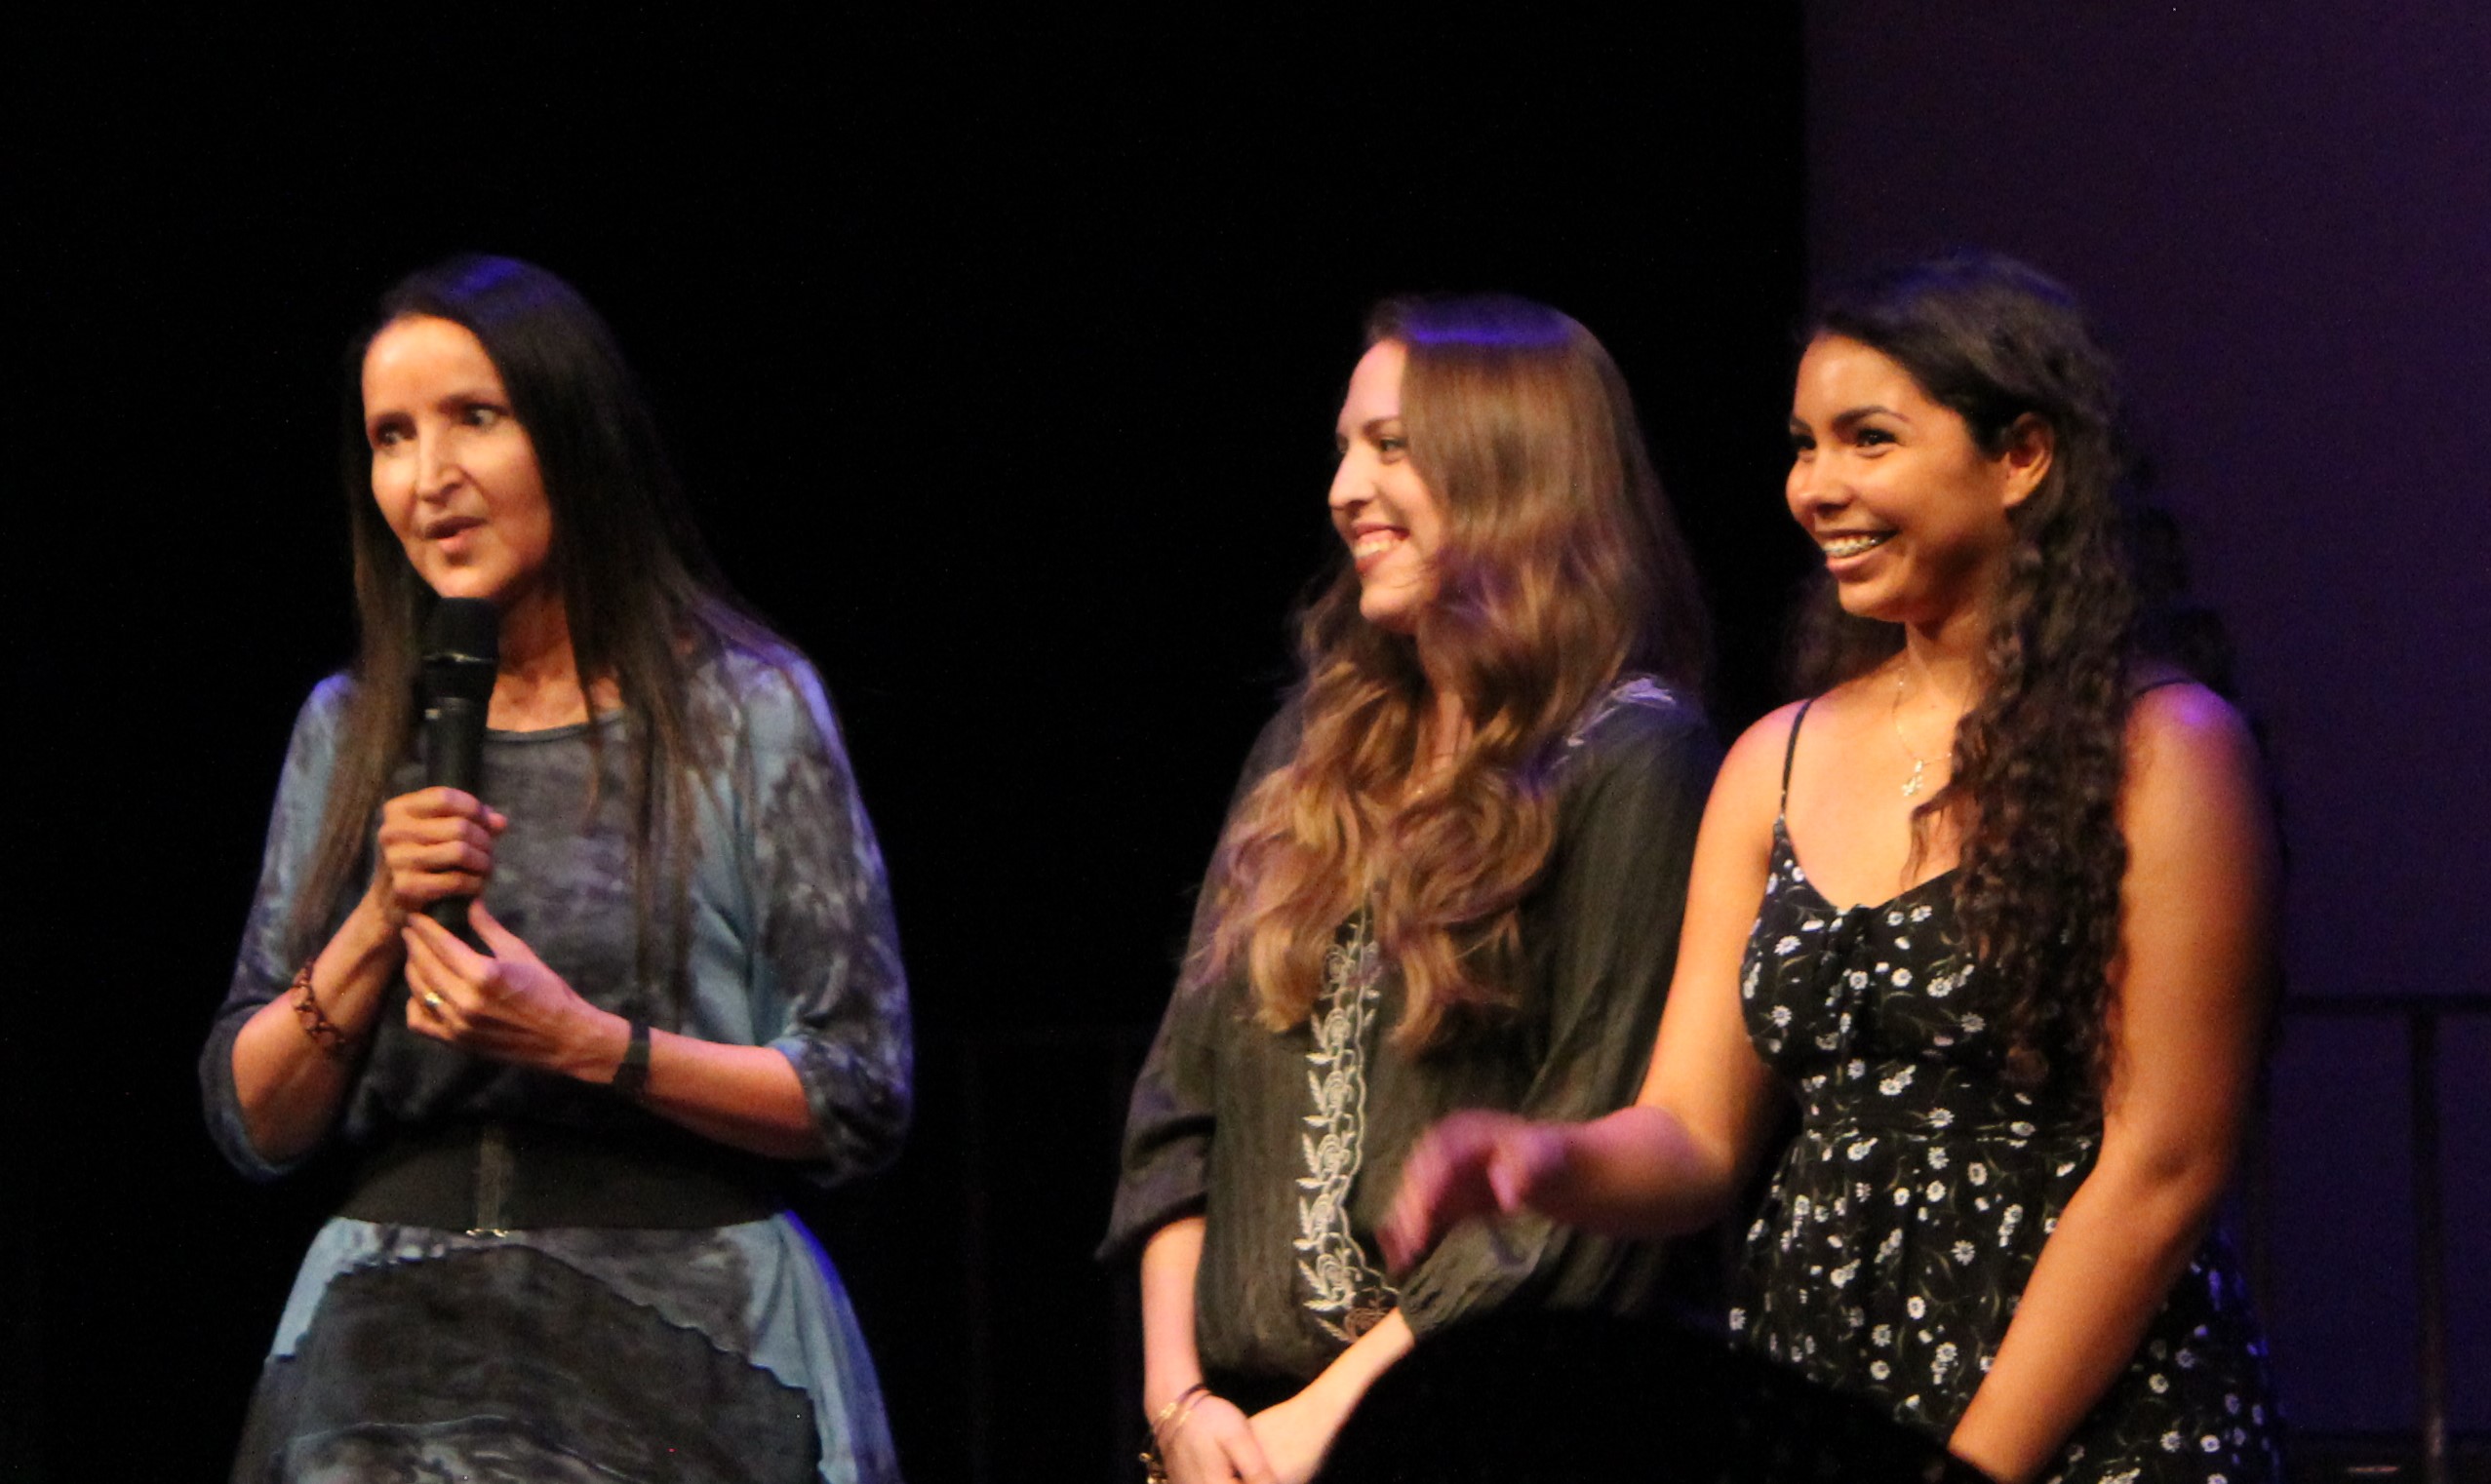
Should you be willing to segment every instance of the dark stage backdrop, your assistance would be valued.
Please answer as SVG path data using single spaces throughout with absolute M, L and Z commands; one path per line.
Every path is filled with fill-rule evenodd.
M 1962 240 L 2009 250 L 2063 277 L 2087 298 L 2124 360 L 2158 476 L 2155 494 L 2177 514 L 2193 546 L 2197 592 L 2230 619 L 2246 703 L 2265 722 L 2290 841 L 2287 1000 L 2265 1152 L 2266 1297 L 2289 1416 L 2305 1430 L 2406 1428 L 2416 1417 L 2416 1245 L 2406 1032 L 2392 997 L 2491 993 L 2491 927 L 2475 890 L 2491 819 L 2478 753 L 2491 722 L 2480 635 L 2491 608 L 2491 544 L 2482 533 L 2481 399 L 2491 387 L 2491 102 L 2479 83 L 2491 54 L 2491 14 L 2479 5 L 2421 2 L 2379 13 L 2313 2 L 2110 7 L 1951 2 L 1931 5 L 1808 7 L 1808 236 L 1819 270 Z M 2491 1018 L 2449 1015 L 2439 1035 L 2451 1418 L 2460 1429 L 2491 1430 Z
M 1803 557 L 1778 500 L 1790 322 L 1802 281 L 1800 62 L 1796 6 L 1756 6 L 1730 20 L 1411 38 L 1345 19 L 1283 34 L 1257 11 L 1164 28 L 687 20 L 617 7 L 565 29 L 430 13 L 321 36 L 245 17 L 38 37 L 11 49 L 7 212 L 13 613 L 21 889 L 11 929 L 9 1465 L 35 1478 L 214 1478 L 298 1256 L 334 1187 L 246 1188 L 201 1135 L 191 1063 L 227 973 L 293 711 L 350 644 L 336 447 L 343 345 L 385 282 L 453 250 L 510 252 L 565 273 L 612 317 L 664 412 L 725 568 L 819 662 L 890 861 L 922 1040 L 922 1120 L 901 1164 L 811 1212 L 852 1288 L 914 1480 L 1123 1478 L 1137 1391 L 1115 1359 L 1130 1333 L 1118 1282 L 1092 1267 L 1131 1054 L 1164 1000 L 1173 948 L 1236 768 L 1286 672 L 1285 611 L 1335 548 L 1323 514 L 1332 416 L 1367 302 L 1395 290 L 1508 288 L 1562 305 L 1606 338 L 1638 391 L 1721 614 L 1725 726 L 1766 705 L 1775 615 Z
M 200 1135 L 191 1060 L 228 968 L 293 710 L 349 644 L 335 447 L 341 347 L 380 286 L 449 251 L 513 252 L 563 271 L 608 312 L 656 393 L 726 568 L 822 666 L 891 865 L 922 1036 L 922 1120 L 902 1163 L 810 1212 L 851 1284 L 914 1480 L 1128 1478 L 1126 1287 L 1091 1266 L 1124 1093 L 1234 772 L 1287 666 L 1284 614 L 1333 550 L 1322 513 L 1332 413 L 1366 302 L 1401 289 L 1511 288 L 1565 306 L 1608 340 L 1638 391 L 1720 616 L 1723 730 L 1763 709 L 1784 593 L 1806 558 L 1779 508 L 1789 325 L 1809 268 L 1966 239 L 2018 251 L 2085 291 L 2126 354 L 2207 595 L 2233 618 L 2250 700 L 2271 722 L 2295 840 L 2293 971 L 2300 994 L 2483 990 L 2484 927 L 2463 891 L 2487 822 L 2468 754 L 2486 724 L 2472 644 L 2486 603 L 2466 395 L 2484 387 L 2486 160 L 2479 8 L 2423 3 L 2392 30 L 2301 4 L 2074 18 L 2038 4 L 1810 8 L 1777 4 L 1705 21 L 1409 36 L 1346 18 L 1298 29 L 1250 11 L 1148 26 L 690 20 L 614 7 L 572 28 L 436 15 L 318 35 L 246 18 L 17 36 L 1 63 L 10 498 L 20 892 L 9 934 L 6 1464 L 27 1478 L 216 1477 L 297 1258 L 334 1190 L 245 1188 Z M 2293 1023 L 2278 1065 L 2277 1341 L 2295 1415 L 2327 1426 L 2398 1425 L 2412 1410 L 2400 1046 L 2394 1025 Z M 2486 1375 L 2482 1035 L 2450 1031 L 2449 1131 L 2461 1377 Z

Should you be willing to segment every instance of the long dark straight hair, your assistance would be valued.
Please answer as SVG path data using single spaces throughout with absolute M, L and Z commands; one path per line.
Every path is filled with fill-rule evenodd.
M 565 282 L 539 267 L 503 256 L 462 255 L 409 275 L 380 297 L 375 323 L 353 342 L 346 357 L 339 465 L 349 523 L 359 637 L 332 781 L 311 870 L 289 927 L 297 958 L 315 953 L 368 864 L 372 819 L 411 743 L 416 719 L 417 641 L 436 597 L 412 566 L 374 500 L 360 384 L 363 357 L 381 329 L 408 318 L 436 318 L 466 328 L 484 347 L 534 448 L 553 528 L 548 573 L 563 605 L 583 690 L 611 679 L 630 713 L 628 781 L 643 974 L 659 964 L 652 862 L 663 837 L 677 879 L 689 865 L 691 791 L 684 778 L 708 763 L 713 738 L 691 722 L 690 674 L 705 645 L 767 639 L 767 631 L 736 605 L 709 562 L 641 390 L 603 319 Z M 681 958 L 688 896 L 675 892 L 668 958 Z M 586 733 L 602 761 L 601 728 Z M 680 960 L 667 973 L 680 991 Z

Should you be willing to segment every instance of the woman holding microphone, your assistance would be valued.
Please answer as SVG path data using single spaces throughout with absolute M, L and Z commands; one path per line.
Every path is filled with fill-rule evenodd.
M 896 1478 L 875 1378 L 833 1269 L 783 1199 L 789 1181 L 826 1183 L 873 1169 L 894 1153 L 910 1110 L 906 995 L 880 859 L 820 683 L 800 653 L 731 605 L 704 563 L 638 390 L 602 321 L 565 283 L 512 259 L 469 256 L 412 275 L 389 293 L 354 365 L 345 457 L 361 644 L 353 668 L 320 684 L 296 723 L 243 950 L 200 1065 L 212 1133 L 245 1174 L 271 1179 L 331 1151 L 355 1164 L 354 1191 L 306 1255 L 253 1401 L 233 1474 L 236 1480 L 664 1477 L 848 1481 Z M 426 786 L 415 755 L 417 633 L 444 599 L 487 602 L 499 629 L 478 791 Z M 427 910 L 469 898 L 460 935 Z

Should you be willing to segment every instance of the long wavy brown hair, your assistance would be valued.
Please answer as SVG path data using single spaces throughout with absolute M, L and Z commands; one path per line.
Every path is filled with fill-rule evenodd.
M 642 393 L 604 320 L 565 282 L 541 268 L 510 258 L 467 254 L 411 274 L 382 295 L 373 328 L 353 341 L 345 363 L 339 460 L 352 547 L 359 637 L 333 776 L 307 882 L 288 926 L 297 958 L 314 952 L 371 869 L 372 821 L 416 734 L 418 636 L 435 600 L 380 516 L 373 496 L 359 378 L 365 351 L 383 327 L 411 316 L 446 319 L 474 332 L 494 364 L 534 448 L 555 532 L 548 566 L 564 605 L 582 686 L 613 679 L 630 715 L 628 795 L 642 970 L 682 990 L 690 896 L 674 891 L 661 909 L 654 863 L 662 848 L 675 880 L 684 879 L 692 846 L 690 774 L 715 762 L 692 714 L 691 676 L 694 661 L 714 644 L 769 645 L 769 632 L 736 604 L 709 563 Z M 603 753 L 601 728 L 588 728 L 590 747 Z
M 1622 675 L 1638 671 L 1688 688 L 1701 684 L 1704 629 L 1692 565 L 1661 496 L 1628 390 L 1608 354 L 1581 325 L 1551 308 L 1516 297 L 1388 300 L 1368 320 L 1367 342 L 1403 345 L 1402 415 L 1411 461 L 1443 514 L 1446 533 L 1434 559 L 1436 594 L 1408 637 L 1383 631 L 1361 617 L 1359 580 L 1345 560 L 1300 617 L 1296 707 L 1303 723 L 1292 758 L 1255 784 L 1233 814 L 1213 862 L 1207 931 L 1188 967 L 1189 983 L 1205 984 L 1245 967 L 1260 1023 L 1277 1032 L 1305 1021 L 1323 987 L 1325 957 L 1342 923 L 1364 907 L 1379 949 L 1400 972 L 1405 1002 L 1395 1035 L 1405 1046 L 1433 1045 L 1463 1020 L 1489 1019 L 1517 1003 L 1522 956 L 1518 909 L 1545 869 L 1556 832 L 1552 767 L 1569 730 Z M 1424 791 L 1411 788 L 1434 701 L 1430 678 L 1457 694 L 1472 727 L 1445 776 Z
M 1901 366 L 1930 398 L 1960 415 L 1985 452 L 2002 454 L 2022 418 L 2039 417 L 2055 438 L 2051 466 L 2038 488 L 2008 515 L 2014 538 L 1990 595 L 1982 694 L 1956 729 L 1951 782 L 1914 812 L 1916 853 L 1939 819 L 1955 827 L 1960 845 L 1953 895 L 1965 944 L 2006 1007 L 1999 1019 L 2010 1075 L 2026 1083 L 2079 1076 L 2098 1089 L 2107 1077 L 2126 848 L 2116 814 L 2126 772 L 2126 723 L 2143 655 L 2139 599 L 2122 498 L 2128 459 L 2116 374 L 2068 290 L 2027 266 L 1992 254 L 1958 253 L 1862 279 L 1825 302 L 1809 336 L 1837 335 L 1874 348 Z M 1901 627 L 1843 615 L 1823 582 L 1805 626 L 1799 680 L 1810 692 L 1867 672 L 1902 645 Z

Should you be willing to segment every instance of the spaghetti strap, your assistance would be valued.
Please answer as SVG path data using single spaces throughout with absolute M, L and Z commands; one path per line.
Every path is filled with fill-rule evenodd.
M 1781 792 L 1780 802 L 1777 808 L 1777 818 L 1786 813 L 1788 790 L 1795 759 L 1797 740 L 1800 725 L 1815 698 L 1811 697 L 1801 703 L 1793 720 L 1786 748 L 1785 762 L 1781 779 Z
M 2195 683 L 2194 678 L 2186 675 L 2164 677 L 2137 687 L 2129 693 L 2129 700 L 2133 702 L 2149 692 L 2173 685 Z

